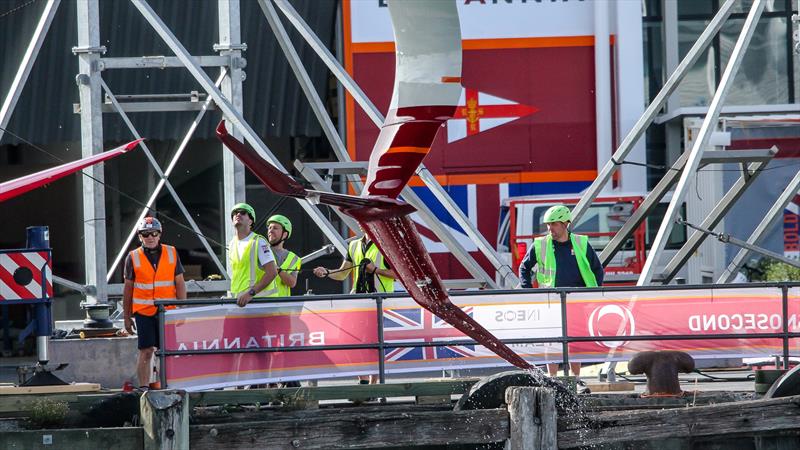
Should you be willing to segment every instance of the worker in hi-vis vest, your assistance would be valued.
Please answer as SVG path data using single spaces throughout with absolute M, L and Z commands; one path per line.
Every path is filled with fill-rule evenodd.
M 542 222 L 546 225 L 548 234 L 534 239 L 519 267 L 519 276 L 522 288 L 532 288 L 532 272 L 536 266 L 536 280 L 539 288 L 574 287 L 594 287 L 601 286 L 604 278 L 604 270 L 595 251 L 588 242 L 588 236 L 570 233 L 571 213 L 565 205 L 556 205 L 549 208 L 544 214 Z M 580 363 L 570 363 L 570 369 L 575 377 L 580 377 Z M 557 375 L 558 364 L 547 364 L 550 376 Z
M 270 292 L 269 296 L 278 297 L 286 297 L 291 296 L 291 289 L 296 286 L 298 273 L 301 267 L 301 258 L 293 252 L 284 248 L 284 242 L 291 237 L 292 231 L 292 223 L 288 218 L 282 215 L 273 215 L 267 220 L 268 228 L 267 236 L 277 267 L 277 275 L 267 288 L 267 292 Z
M 396 275 L 379 250 L 376 244 L 365 234 L 362 238 L 351 241 L 348 246 L 348 252 L 339 269 L 331 270 L 321 266 L 314 269 L 314 273 L 317 277 L 324 278 L 328 277 L 340 281 L 346 279 L 349 273 L 352 272 L 353 282 L 351 293 L 373 293 L 377 292 L 386 293 L 394 292 L 394 282 Z
M 352 272 L 353 281 L 351 293 L 390 293 L 394 292 L 395 273 L 383 256 L 375 243 L 370 240 L 368 235 L 364 234 L 361 238 L 351 241 L 348 246 L 348 253 L 338 269 L 332 270 L 321 266 L 314 269 L 314 274 L 321 278 L 330 278 L 341 281 L 347 278 L 348 273 Z M 358 377 L 361 384 L 377 384 L 377 377 L 372 375 Z
M 277 275 L 277 269 L 273 254 L 266 238 L 253 232 L 252 228 L 256 218 L 255 211 L 248 203 L 237 203 L 231 211 L 231 219 L 236 232 L 228 246 L 229 274 L 231 281 L 230 296 L 237 298 L 237 306 L 244 307 L 255 297 L 269 297 L 272 293 L 268 288 Z
M 155 217 L 144 217 L 137 226 L 138 236 L 141 243 L 140 247 L 128 253 L 124 263 L 123 313 L 125 330 L 133 335 L 135 322 L 135 332 L 138 336 L 138 344 L 137 375 L 140 387 L 149 388 L 153 372 L 153 355 L 156 348 L 160 347 L 156 300 L 186 299 L 186 290 L 184 278 L 184 270 L 175 247 L 159 243 L 163 227 Z

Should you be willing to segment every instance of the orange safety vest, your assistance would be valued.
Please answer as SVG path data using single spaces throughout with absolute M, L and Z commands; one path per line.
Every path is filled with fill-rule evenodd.
M 161 244 L 162 249 L 159 261 L 155 269 L 154 269 L 141 247 L 130 252 L 135 276 L 134 283 L 132 313 L 147 316 L 154 316 L 157 312 L 157 308 L 154 304 L 154 300 L 176 299 L 175 272 L 177 261 L 176 251 L 174 247 Z M 174 305 L 166 308 L 173 309 Z

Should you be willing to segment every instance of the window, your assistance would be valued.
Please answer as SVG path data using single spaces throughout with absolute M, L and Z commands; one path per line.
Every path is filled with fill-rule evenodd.
M 789 78 L 787 51 L 787 29 L 785 19 L 780 17 L 762 17 L 757 25 L 749 46 L 743 57 L 739 70 L 726 98 L 725 104 L 733 105 L 789 104 Z M 744 23 L 744 19 L 729 19 L 722 28 L 720 34 L 721 71 L 725 70 Z
M 646 249 L 650 250 L 663 220 L 669 203 L 660 203 L 647 218 L 647 230 L 645 240 Z M 675 224 L 666 245 L 666 249 L 673 250 L 679 249 L 686 243 L 686 226 Z M 686 204 L 682 205 L 679 213 L 681 217 L 686 217 Z

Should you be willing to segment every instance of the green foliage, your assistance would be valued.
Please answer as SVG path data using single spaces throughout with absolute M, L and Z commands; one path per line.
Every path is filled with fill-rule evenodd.
M 63 424 L 69 410 L 69 406 L 67 402 L 46 398 L 42 398 L 33 401 L 29 416 L 29 420 L 32 425 L 39 428 L 51 428 Z
M 792 266 L 788 264 L 776 261 L 771 261 L 765 264 L 764 271 L 765 281 L 772 281 L 776 282 L 787 281 L 800 281 L 800 268 Z

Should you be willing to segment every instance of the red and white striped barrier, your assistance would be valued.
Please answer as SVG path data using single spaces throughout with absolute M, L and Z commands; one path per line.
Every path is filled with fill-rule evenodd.
M 0 253 L 0 301 L 13 300 L 31 300 L 47 298 L 52 298 L 53 294 L 52 279 L 52 263 L 49 251 L 35 251 L 21 250 Z M 43 274 L 44 276 L 44 290 L 43 287 Z

